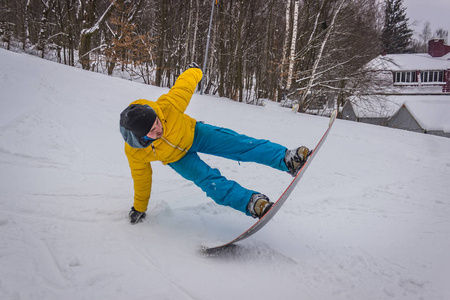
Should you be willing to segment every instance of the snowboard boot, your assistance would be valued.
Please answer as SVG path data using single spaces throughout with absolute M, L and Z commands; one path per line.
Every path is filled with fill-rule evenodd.
M 306 161 L 308 156 L 312 153 L 311 152 L 307 147 L 303 146 L 300 147 L 296 149 L 288 150 L 287 149 L 284 160 L 289 170 L 288 173 L 294 177 L 295 177 Z
M 144 220 L 146 216 L 146 213 L 144 212 L 140 212 L 136 210 L 135 211 L 134 205 L 132 208 L 131 206 L 131 210 L 129 213 L 130 223 L 132 224 L 136 224 Z
M 270 201 L 268 197 L 262 194 L 253 194 L 247 206 L 247 208 L 253 218 L 258 218 L 260 219 L 266 213 L 267 213 L 274 203 Z

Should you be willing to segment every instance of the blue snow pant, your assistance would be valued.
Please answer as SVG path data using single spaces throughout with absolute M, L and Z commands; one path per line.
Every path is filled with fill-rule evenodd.
M 169 164 L 172 168 L 184 178 L 192 181 L 217 203 L 221 205 L 229 206 L 246 214 L 251 215 L 247 209 L 247 205 L 252 195 L 259 192 L 247 189 L 233 181 L 229 180 L 222 176 L 218 169 L 212 168 L 199 158 L 198 153 L 203 153 L 243 162 L 253 162 L 266 165 L 282 171 L 289 171 L 284 161 L 286 147 L 280 145 L 266 140 L 261 140 L 239 134 L 229 129 L 221 128 L 199 122 L 196 124 L 193 145 L 183 158 L 175 162 Z

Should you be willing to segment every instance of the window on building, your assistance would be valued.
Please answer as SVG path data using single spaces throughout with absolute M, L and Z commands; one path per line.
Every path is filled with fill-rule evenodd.
M 418 82 L 417 77 L 417 75 L 415 71 L 404 71 L 400 72 L 394 72 L 394 83 L 414 83 Z
M 435 83 L 440 83 L 444 82 L 444 76 L 443 71 L 422 71 L 420 72 L 421 80 L 422 82 Z
M 399 84 L 417 83 L 419 80 L 416 71 L 400 71 L 398 72 L 394 72 L 394 83 Z M 444 81 L 444 71 L 420 71 L 420 82 L 425 83 L 441 83 L 441 85 Z

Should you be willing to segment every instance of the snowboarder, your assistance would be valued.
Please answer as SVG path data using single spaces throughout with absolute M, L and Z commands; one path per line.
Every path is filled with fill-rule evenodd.
M 285 147 L 267 140 L 261 140 L 239 134 L 229 129 L 216 127 L 197 121 L 184 113 L 197 86 L 202 77 L 202 73 L 197 64 L 192 63 L 187 70 L 180 75 L 168 93 L 163 95 L 155 102 L 142 99 L 133 102 L 120 114 L 120 131 L 125 141 L 125 150 L 134 183 L 134 203 L 129 214 L 131 224 L 136 224 L 145 218 L 150 196 L 152 183 L 152 170 L 150 162 L 157 161 L 167 164 L 183 177 L 194 182 L 199 187 L 218 204 L 229 206 L 255 218 L 261 218 L 270 208 L 273 204 L 267 196 L 256 191 L 246 189 L 237 183 L 227 179 L 216 169 L 212 168 L 199 158 L 198 153 L 210 154 L 234 160 L 264 164 L 289 173 L 294 177 L 304 163 L 309 151 L 305 146 L 290 150 Z

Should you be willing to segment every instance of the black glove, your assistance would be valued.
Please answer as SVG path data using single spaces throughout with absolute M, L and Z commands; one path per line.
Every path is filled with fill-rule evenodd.
M 190 64 L 189 63 L 188 69 L 193 68 L 200 68 L 197 63 L 193 62 Z
M 132 224 L 136 224 L 142 221 L 146 217 L 146 213 L 144 212 L 140 212 L 136 210 L 135 211 L 134 205 L 131 209 L 131 210 L 129 213 L 130 223 Z

